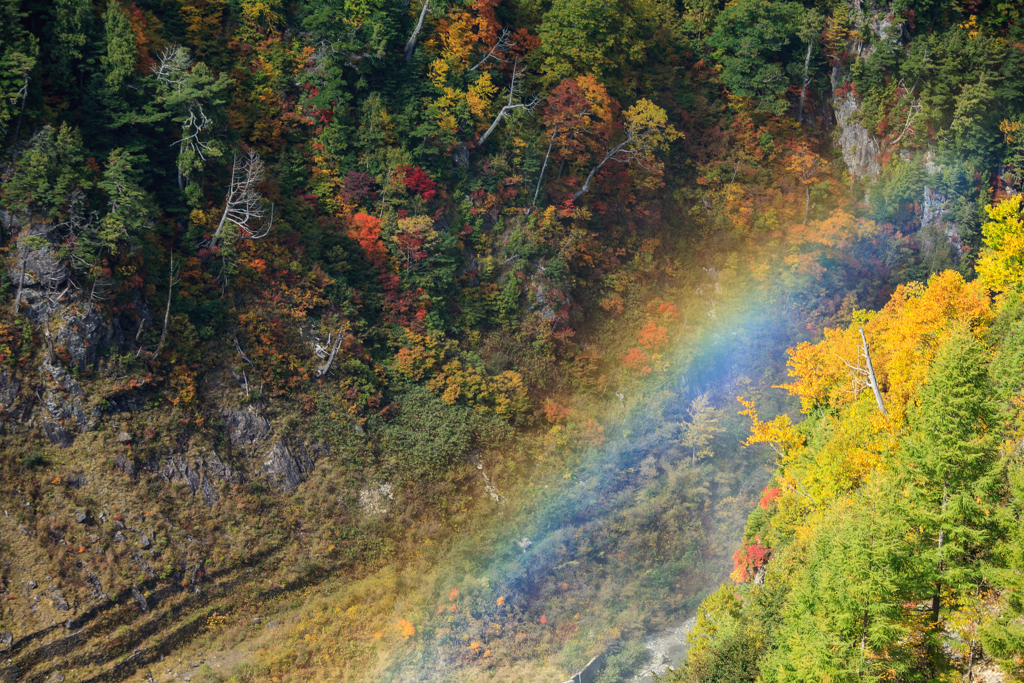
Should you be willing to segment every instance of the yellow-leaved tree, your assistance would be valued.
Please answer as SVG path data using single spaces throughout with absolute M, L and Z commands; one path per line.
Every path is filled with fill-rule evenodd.
M 976 266 L 981 282 L 992 290 L 1001 291 L 1020 288 L 1024 283 L 1024 196 L 1019 194 L 1001 201 L 998 205 L 986 208 L 990 221 L 983 225 L 983 237 L 985 245 L 982 250 Z

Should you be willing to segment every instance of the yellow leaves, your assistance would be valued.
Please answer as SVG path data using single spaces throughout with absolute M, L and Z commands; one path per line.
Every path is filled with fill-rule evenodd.
M 780 464 L 804 449 L 804 437 L 798 433 L 789 416 L 784 413 L 767 422 L 762 421 L 757 414 L 753 401 L 749 401 L 738 395 L 737 400 L 746 408 L 737 414 L 749 416 L 752 422 L 751 436 L 743 442 L 744 447 L 760 443 L 764 443 L 770 446 L 780 458 Z
M 883 309 L 873 316 L 859 311 L 871 352 L 873 364 L 892 421 L 885 421 L 879 416 L 874 420 L 875 428 L 898 429 L 904 418 L 908 402 L 923 381 L 935 352 L 954 320 L 965 322 L 974 327 L 985 326 L 992 317 L 991 307 L 982 287 L 976 283 L 966 283 L 958 273 L 947 271 L 932 278 L 927 286 L 917 283 L 900 286 Z M 864 388 L 856 368 L 863 366 L 859 323 L 844 330 L 824 329 L 824 340 L 816 344 L 804 342 L 789 351 L 789 375 L 796 380 L 782 387 L 801 399 L 803 413 L 809 413 L 816 405 L 845 406 L 857 400 Z
M 428 76 L 432 83 L 439 89 L 444 89 L 447 82 L 448 75 L 450 71 L 450 65 L 444 60 L 439 58 L 434 60 L 430 65 L 429 69 Z
M 501 607 L 505 605 L 505 596 L 499 596 L 496 601 L 497 606 Z
M 436 243 L 439 238 L 438 234 L 434 229 L 434 221 L 428 216 L 414 216 L 414 217 L 399 219 L 397 232 L 391 239 L 397 243 L 401 244 L 403 237 L 415 239 L 422 242 L 422 248 L 426 248 Z
M 516 371 L 506 371 L 497 376 L 487 377 L 471 366 L 464 366 L 460 360 L 453 360 L 442 367 L 441 371 L 434 378 L 427 382 L 426 387 L 439 395 L 444 402 L 453 405 L 461 399 L 481 414 L 492 413 L 501 416 L 510 416 L 524 409 L 526 405 L 526 389 L 522 376 Z
M 485 117 L 491 104 L 491 99 L 498 89 L 492 82 L 491 76 L 489 72 L 485 72 L 475 83 L 470 86 L 466 95 L 466 99 L 469 106 L 474 115 L 478 117 Z
M 669 123 L 665 110 L 646 99 L 641 99 L 625 112 L 624 117 L 625 121 L 624 126 L 628 136 L 644 141 L 645 145 L 654 148 L 665 149 L 671 142 L 684 136 Z
M 1007 145 L 1012 145 L 1018 141 L 1017 137 L 1019 132 L 1024 128 L 1024 121 L 1012 121 L 1004 118 L 999 125 L 999 130 L 1004 134 L 1004 138 Z
M 1004 200 L 995 206 L 986 208 L 990 221 L 983 225 L 982 230 L 985 245 L 981 251 L 976 267 L 980 280 L 986 286 L 996 291 L 1003 291 L 1024 287 L 1024 205 L 1022 205 L 1022 195 L 1019 194 Z
M 419 381 L 432 372 L 435 366 L 439 365 L 444 356 L 444 349 L 440 347 L 438 340 L 426 335 L 419 335 L 406 328 L 406 343 L 398 352 L 393 361 L 393 367 L 408 380 L 414 382 Z

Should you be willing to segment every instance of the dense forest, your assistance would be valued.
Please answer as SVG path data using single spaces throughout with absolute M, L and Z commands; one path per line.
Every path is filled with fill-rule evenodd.
M 986 0 L 0 0 L 0 677 L 2 681 L 564 681 L 595 659 L 602 683 L 628 680 L 647 666 L 663 681 L 1024 681 L 1024 77 L 1024 12 L 1017 2 Z M 688 658 L 670 669 L 651 659 L 648 637 L 695 617 Z

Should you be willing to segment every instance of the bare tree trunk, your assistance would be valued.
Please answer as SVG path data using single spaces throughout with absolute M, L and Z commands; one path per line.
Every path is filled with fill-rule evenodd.
M 935 591 L 932 601 L 932 623 L 938 625 L 941 605 L 941 579 L 935 583 Z M 938 540 L 938 560 L 937 569 L 941 578 L 942 564 L 942 551 L 944 540 L 944 529 L 940 528 Z M 944 517 L 946 511 L 948 500 L 948 473 L 944 479 L 943 497 L 941 509 Z
M 626 144 L 629 140 L 622 142 L 606 154 L 602 161 L 591 170 L 583 186 L 572 196 L 574 201 L 584 194 L 589 191 L 591 182 L 596 173 Z
M 557 133 L 557 125 L 556 125 L 551 137 L 545 158 L 542 167 L 531 206 L 535 206 L 536 204 L 539 193 L 545 173 L 548 162 L 553 145 L 553 141 Z
M 425 19 L 426 14 L 429 8 L 429 0 L 425 0 L 416 26 L 404 49 L 404 58 L 407 63 L 410 62 L 415 48 L 419 33 L 421 32 Z
M 334 343 L 330 354 L 326 361 L 317 369 L 316 374 L 317 377 L 322 377 L 329 371 L 333 363 L 343 341 L 345 332 L 345 324 L 342 323 Z
M 862 339 L 863 349 L 867 367 L 868 379 L 868 383 L 873 392 L 879 409 L 882 414 L 887 416 L 887 412 L 884 406 L 882 398 L 870 356 L 869 349 L 863 328 L 861 326 L 860 333 Z
M 798 123 L 802 123 L 807 87 L 809 83 L 809 64 L 812 52 L 813 42 L 809 40 L 805 60 L 803 79 L 797 115 L 797 119 Z
M 174 282 L 174 270 L 173 251 L 171 255 L 169 277 L 169 287 L 162 332 L 160 340 L 157 348 L 153 355 L 154 360 L 159 356 L 165 343 L 169 324 L 169 313 L 171 308 L 172 294 Z
M 27 254 L 23 254 L 22 258 L 21 269 L 18 288 L 13 308 L 13 313 L 17 314 L 20 308 L 21 301 L 26 271 L 27 258 Z
M 14 138 L 15 144 L 17 141 L 19 136 L 27 99 L 28 91 L 28 81 L 29 79 L 27 71 L 24 75 L 24 83 L 23 85 L 24 91 L 23 95 Z
M 806 226 L 808 221 L 809 215 L 810 196 L 809 191 L 809 185 L 805 184 L 806 197 L 805 206 L 805 213 L 803 223 L 804 226 Z

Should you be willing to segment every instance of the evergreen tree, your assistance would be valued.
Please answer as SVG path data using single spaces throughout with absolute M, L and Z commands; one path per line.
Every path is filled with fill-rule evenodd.
M 959 593 L 975 591 L 981 579 L 981 559 L 993 540 L 999 481 L 996 453 L 997 436 L 992 430 L 995 424 L 996 406 L 992 384 L 988 373 L 986 348 L 970 330 L 961 327 L 955 331 L 938 352 L 925 384 L 919 392 L 919 407 L 911 422 L 913 433 L 906 441 L 898 462 L 899 485 L 910 503 L 908 513 L 920 536 L 916 546 L 922 569 L 920 597 L 931 599 L 931 621 L 937 626 L 942 614 L 942 597 L 948 590 L 954 597 Z

